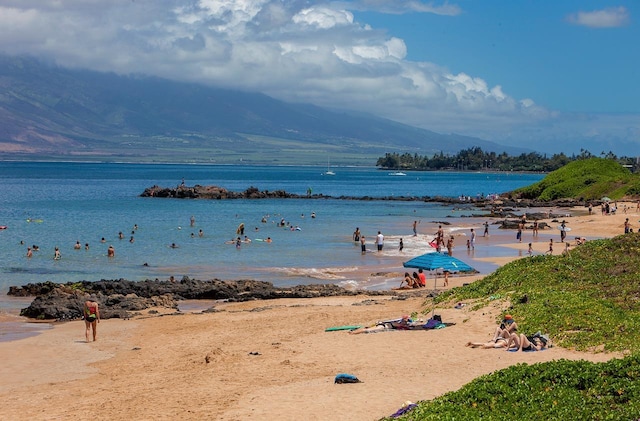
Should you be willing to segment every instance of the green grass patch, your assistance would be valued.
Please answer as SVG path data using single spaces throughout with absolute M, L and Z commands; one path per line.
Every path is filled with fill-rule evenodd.
M 477 305 L 485 304 L 495 297 L 506 298 L 511 304 L 509 311 L 516 319 L 522 332 L 532 333 L 539 330 L 551 335 L 556 345 L 583 351 L 599 348 L 608 351 L 640 352 L 640 234 L 633 233 L 618 236 L 612 239 L 594 240 L 572 249 L 568 254 L 552 256 L 543 255 L 519 259 L 500 268 L 490 275 L 469 285 L 444 292 L 435 302 L 475 300 Z
M 521 364 L 477 378 L 460 389 L 429 401 L 420 402 L 419 406 L 401 418 L 407 420 L 500 420 L 509 419 L 532 420 L 537 419 L 570 420 L 631 420 L 640 417 L 640 233 L 631 233 L 608 239 L 589 241 L 564 255 L 523 258 L 507 264 L 488 276 L 471 284 L 444 292 L 435 299 L 436 306 L 464 300 L 479 308 L 496 299 L 504 299 L 511 305 L 503 310 L 514 316 L 521 332 L 532 333 L 539 330 L 550 335 L 555 345 L 583 351 L 618 351 L 628 355 L 624 358 L 601 363 L 561 360 L 531 365 Z
M 422 402 L 413 410 L 399 419 L 406 420 L 592 420 L 637 420 L 640 413 L 640 356 L 635 355 L 598 364 L 585 361 L 574 361 L 562 360 L 531 365 L 521 364 L 475 379 L 457 391 L 448 393 L 431 401 Z
M 573 161 L 557 170 L 550 173 L 541 181 L 532 185 L 513 191 L 514 196 L 527 199 L 536 199 L 544 201 L 549 201 L 558 199 L 571 198 L 586 200 L 599 200 L 605 196 L 615 200 L 630 196 L 637 196 L 640 192 L 640 176 L 633 174 L 627 169 L 612 159 L 591 158 L 589 159 Z

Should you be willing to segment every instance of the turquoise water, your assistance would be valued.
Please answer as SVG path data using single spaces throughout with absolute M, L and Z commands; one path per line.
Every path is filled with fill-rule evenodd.
M 375 287 L 370 277 L 361 275 L 387 267 L 397 267 L 404 257 L 410 258 L 425 250 L 428 234 L 435 232 L 435 220 L 471 214 L 473 210 L 457 209 L 433 203 L 390 201 L 359 201 L 328 199 L 246 200 L 219 201 L 145 198 L 138 197 L 145 188 L 154 185 L 173 187 L 185 180 L 186 185 L 216 185 L 239 192 L 253 186 L 261 190 L 283 190 L 304 195 L 309 187 L 316 193 L 335 196 L 472 196 L 504 192 L 539 181 L 542 175 L 506 173 L 410 172 L 405 177 L 391 176 L 374 168 L 334 168 L 337 176 L 325 176 L 321 167 L 251 167 L 235 166 L 2 162 L 0 166 L 0 181 L 3 191 L 0 201 L 0 224 L 9 227 L 0 231 L 0 294 L 5 295 L 10 285 L 47 281 L 60 282 L 124 278 L 134 280 L 189 276 L 200 279 L 254 279 L 270 281 L 279 286 L 323 282 L 352 283 L 367 287 Z M 372 241 L 378 229 L 388 237 L 383 253 L 361 253 L 350 239 L 356 226 Z M 224 243 L 233 238 L 240 222 L 246 225 L 245 235 L 254 240 L 239 247 Z M 276 225 L 282 218 L 301 229 L 293 231 Z M 420 237 L 412 237 L 412 220 L 419 220 Z M 30 258 L 26 257 L 27 247 L 34 244 L 41 248 Z M 397 252 L 397 241 L 402 237 L 405 242 L 404 254 Z M 108 245 L 116 248 L 115 258 L 106 258 Z M 62 259 L 53 260 L 55 246 L 60 248 Z M 84 246 L 80 251 L 73 248 L 77 240 Z M 271 245 L 256 239 L 273 238 Z M 190 226 L 190 216 L 195 216 L 195 226 Z M 125 239 L 117 238 L 122 231 Z

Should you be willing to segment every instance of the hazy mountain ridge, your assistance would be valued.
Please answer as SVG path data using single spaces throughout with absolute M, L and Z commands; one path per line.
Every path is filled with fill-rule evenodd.
M 453 154 L 464 148 L 480 146 L 483 150 L 519 154 L 524 150 L 469 137 L 440 134 L 372 116 L 325 109 L 308 104 L 295 104 L 282 102 L 262 94 L 229 90 L 138 75 L 126 76 L 82 70 L 71 70 L 45 64 L 34 58 L 0 56 L 0 159 L 27 159 L 31 157 L 58 159 L 110 159 L 131 160 L 235 162 L 241 159 L 248 163 L 318 163 L 329 153 L 334 163 L 374 164 L 376 157 L 393 151 L 426 154 L 440 153 Z

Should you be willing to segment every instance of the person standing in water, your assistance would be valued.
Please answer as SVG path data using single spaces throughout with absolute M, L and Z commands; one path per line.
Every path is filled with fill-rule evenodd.
M 471 234 L 470 239 L 469 246 L 471 250 L 474 250 L 475 248 L 475 241 L 476 235 L 473 228 L 471 228 L 470 231 Z
M 382 231 L 378 231 L 376 238 L 377 251 L 380 252 L 383 250 L 384 242 L 384 235 L 380 232 Z

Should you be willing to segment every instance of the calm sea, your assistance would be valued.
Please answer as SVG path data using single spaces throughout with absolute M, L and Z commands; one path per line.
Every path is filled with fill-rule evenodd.
M 381 287 L 366 274 L 387 267 L 402 267 L 397 263 L 425 251 L 427 236 L 435 233 L 435 221 L 469 215 L 476 210 L 420 202 L 339 200 L 335 199 L 233 200 L 220 201 L 146 198 L 139 197 L 145 188 L 154 185 L 173 187 L 184 181 L 187 185 L 215 185 L 240 192 L 252 186 L 262 190 L 283 190 L 304 195 L 307 190 L 333 196 L 472 196 L 504 192 L 539 181 L 542 175 L 513 173 L 408 172 L 406 176 L 394 176 L 374 168 L 334 168 L 336 176 L 325 176 L 321 167 L 272 167 L 83 163 L 42 163 L 2 162 L 0 166 L 0 226 L 7 226 L 0 234 L 0 310 L 9 305 L 5 297 L 9 286 L 44 281 L 60 282 L 123 278 L 135 280 L 189 276 L 200 279 L 253 279 L 270 281 L 279 286 L 325 282 L 333 282 L 371 288 Z M 369 248 L 373 249 L 373 238 L 379 229 L 387 238 L 384 252 L 361 254 L 351 237 L 357 226 L 368 239 Z M 245 223 L 245 234 L 254 241 L 237 246 L 226 243 L 236 236 L 237 226 Z M 411 225 L 414 220 L 420 221 L 418 237 L 412 237 Z M 27 246 L 40 246 L 30 259 L 26 257 Z M 396 246 L 401 237 L 405 242 L 405 251 L 400 255 Z M 108 245 L 115 246 L 115 258 L 106 258 Z M 299 230 L 277 226 L 282 219 Z M 61 250 L 61 259 L 53 260 L 55 246 Z M 77 240 L 83 247 L 79 250 L 73 249 Z M 273 243 L 258 241 L 271 236 Z M 196 224 L 189 225 L 193 215 Z

